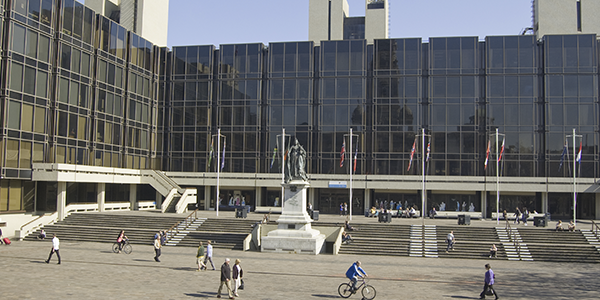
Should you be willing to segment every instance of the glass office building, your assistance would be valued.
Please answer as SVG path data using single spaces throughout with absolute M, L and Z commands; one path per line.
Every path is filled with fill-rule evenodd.
M 369 45 L 364 39 L 312 42 L 280 42 L 245 44 L 180 46 L 160 48 L 73 0 L 0 0 L 0 27 L 2 60 L 0 106 L 0 212 L 56 210 L 57 180 L 35 179 L 36 165 L 47 164 L 161 171 L 180 185 L 196 188 L 200 208 L 215 209 L 216 188 L 215 173 L 220 172 L 220 195 L 226 199 L 239 197 L 256 209 L 276 209 L 281 206 L 281 158 L 285 153 L 282 138 L 285 129 L 285 145 L 297 138 L 307 151 L 307 172 L 310 180 L 309 199 L 321 213 L 338 213 L 340 203 L 349 202 L 350 172 L 353 172 L 353 213 L 362 215 L 370 206 L 398 204 L 421 206 L 423 169 L 425 173 L 427 208 L 444 206 L 447 211 L 475 211 L 488 218 L 496 209 L 496 174 L 500 175 L 499 209 L 511 211 L 518 206 L 568 219 L 573 213 L 573 173 L 577 181 L 577 217 L 596 218 L 600 215 L 598 136 L 600 121 L 598 113 L 598 41 L 596 35 L 547 35 L 538 41 L 534 35 L 474 37 L 436 37 L 424 42 L 419 38 L 380 39 Z M 130 186 L 111 182 L 102 188 L 108 201 L 129 201 L 130 189 L 136 189 L 138 200 L 161 200 L 150 185 Z M 66 203 L 95 203 L 99 183 L 74 177 L 66 184 Z M 343 164 L 339 153 L 345 141 L 345 156 Z M 574 154 L 581 152 L 581 161 L 573 164 Z M 499 164 L 496 149 L 504 149 Z M 577 136 L 573 149 L 573 129 Z

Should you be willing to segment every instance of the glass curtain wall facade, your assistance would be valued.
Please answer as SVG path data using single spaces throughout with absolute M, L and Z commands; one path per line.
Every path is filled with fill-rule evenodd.
M 297 138 L 307 151 L 307 173 L 313 177 L 345 179 L 357 161 L 355 175 L 374 175 L 409 182 L 421 174 L 421 140 L 416 138 L 424 127 L 432 151 L 425 167 L 428 176 L 472 179 L 496 176 L 495 133 L 497 128 L 506 147 L 499 172 L 503 177 L 569 180 L 574 174 L 587 179 L 599 177 L 598 42 L 596 35 L 547 35 L 539 41 L 533 36 L 491 36 L 480 42 L 477 37 L 452 37 L 430 38 L 427 44 L 416 38 L 375 40 L 373 46 L 361 39 L 322 42 L 319 47 L 310 42 L 283 42 L 243 44 L 183 46 L 160 48 L 73 0 L 0 0 L 1 67 L 0 86 L 0 211 L 52 210 L 56 204 L 56 182 L 32 182 L 32 163 L 51 163 L 199 173 L 218 171 L 245 174 L 280 174 L 281 141 L 277 138 L 285 128 L 288 141 Z M 451 211 L 494 211 L 493 191 L 430 190 L 427 203 Z M 547 211 L 556 216 L 567 216 L 571 214 L 569 193 L 520 193 L 501 194 L 500 207 L 511 210 L 518 205 L 541 211 L 542 198 L 547 197 Z M 419 205 L 420 191 L 391 188 L 382 190 L 355 189 L 354 213 L 361 213 L 366 198 L 372 203 Z M 257 179 L 257 186 L 225 187 L 223 197 L 238 197 L 256 205 L 279 206 L 280 189 Z M 348 201 L 348 188 L 317 188 L 314 195 L 316 209 L 336 214 L 340 204 Z M 576 215 L 591 218 L 595 213 L 596 193 L 581 193 Z M 72 183 L 66 188 L 83 201 L 93 201 L 94 186 Z M 121 185 L 106 185 L 106 194 L 126 200 L 127 190 Z M 582 162 L 573 169 L 573 128 L 577 133 L 576 147 L 582 149 Z M 226 138 L 218 154 L 215 136 L 219 129 Z M 488 140 L 492 149 L 488 168 L 484 168 Z M 345 139 L 346 161 L 340 167 L 340 151 Z M 569 157 L 561 155 L 567 142 Z M 350 128 L 355 135 L 350 148 Z M 416 151 L 411 162 L 413 143 Z
M 170 118 L 168 124 L 170 141 L 167 145 L 170 154 L 169 169 L 174 171 L 193 172 L 210 172 L 207 159 L 210 149 L 212 126 L 211 128 L 212 111 L 214 70 L 213 57 L 215 50 L 215 46 L 190 46 L 188 47 L 174 47 L 172 52 L 174 61 L 171 76 L 171 95 L 169 103 Z M 213 144 L 216 150 L 217 145 Z
M 0 1 L 2 54 L 0 138 L 0 211 L 13 211 L 52 210 L 56 206 L 56 183 L 31 181 L 32 163 L 52 163 L 129 168 L 148 168 L 150 160 L 156 150 L 157 112 L 157 60 L 155 46 L 141 38 L 129 33 L 125 29 L 74 0 L 16 0 L 12 1 Z M 90 193 L 95 193 L 95 186 L 70 183 L 66 191 L 77 191 L 67 202 L 92 200 Z M 37 209 L 35 201 L 36 185 L 38 194 Z M 77 193 L 84 193 L 87 197 L 76 197 Z M 115 189 L 109 185 L 107 191 Z

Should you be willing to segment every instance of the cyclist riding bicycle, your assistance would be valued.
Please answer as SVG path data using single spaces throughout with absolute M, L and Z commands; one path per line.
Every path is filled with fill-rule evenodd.
M 349 278 L 352 282 L 352 291 L 354 292 L 356 289 L 356 284 L 358 280 L 358 278 L 362 278 L 361 273 L 366 277 L 368 276 L 366 272 L 361 268 L 361 263 L 360 261 L 356 261 L 347 271 L 346 273 L 346 277 Z
M 121 230 L 121 231 L 117 239 L 117 243 L 119 243 L 119 253 L 120 253 L 123 247 L 128 239 L 126 235 L 125 237 L 124 230 Z

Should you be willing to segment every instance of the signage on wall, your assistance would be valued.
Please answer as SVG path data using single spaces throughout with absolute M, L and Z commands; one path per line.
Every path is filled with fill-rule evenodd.
M 345 181 L 329 181 L 329 188 L 346 188 L 347 186 L 347 182 Z

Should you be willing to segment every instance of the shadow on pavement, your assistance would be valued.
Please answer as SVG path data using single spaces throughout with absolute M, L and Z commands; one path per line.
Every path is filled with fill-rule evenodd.
M 198 293 L 185 293 L 183 294 L 190 297 L 205 298 L 212 298 L 216 297 L 216 293 L 214 292 L 200 292 Z M 225 299 L 228 297 L 224 297 Z
M 314 297 L 323 298 L 340 298 L 340 296 L 336 295 L 332 295 L 316 294 L 311 295 Z
M 177 267 L 175 268 L 171 268 L 172 270 L 179 271 L 195 271 L 198 269 L 194 267 Z

